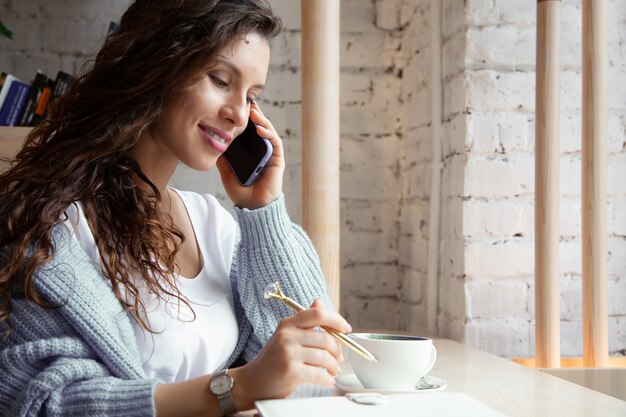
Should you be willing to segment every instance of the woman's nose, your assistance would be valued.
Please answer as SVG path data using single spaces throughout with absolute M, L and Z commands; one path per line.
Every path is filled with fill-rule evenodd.
M 222 111 L 223 117 L 228 119 L 237 127 L 241 127 L 246 125 L 248 121 L 249 115 L 249 106 L 246 97 L 230 97 L 228 101 L 222 106 Z

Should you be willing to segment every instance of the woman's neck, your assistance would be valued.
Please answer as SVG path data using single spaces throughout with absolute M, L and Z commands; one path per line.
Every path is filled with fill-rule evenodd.
M 168 199 L 165 197 L 167 185 L 173 174 L 178 164 L 179 160 L 167 149 L 160 144 L 149 134 L 144 134 L 138 141 L 131 153 L 132 157 L 136 160 L 144 174 L 159 190 L 164 199 Z

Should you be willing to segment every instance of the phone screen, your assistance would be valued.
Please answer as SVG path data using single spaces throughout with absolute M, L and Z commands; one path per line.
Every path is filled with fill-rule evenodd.
M 243 133 L 235 138 L 224 154 L 232 170 L 240 183 L 244 186 L 248 186 L 252 184 L 271 156 L 273 148 L 269 140 L 258 135 L 254 123 L 249 119 L 248 124 Z

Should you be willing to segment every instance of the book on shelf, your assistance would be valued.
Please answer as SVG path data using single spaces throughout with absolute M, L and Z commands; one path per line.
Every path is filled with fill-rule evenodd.
M 66 72 L 59 70 L 55 79 L 48 78 L 45 82 L 40 94 L 31 119 L 28 126 L 33 126 L 46 117 L 48 113 L 49 106 L 58 99 L 70 89 L 75 81 L 75 77 Z
M 75 81 L 75 78 L 70 74 L 66 72 L 62 71 L 58 71 L 55 81 L 55 85 L 52 93 L 51 102 L 53 102 L 57 100 L 71 88 Z
M 31 126 L 35 116 L 35 110 L 43 89 L 46 84 L 48 77 L 42 72 L 38 70 L 31 84 L 31 87 L 28 96 L 24 105 L 17 124 L 20 126 Z
M 7 73 L 3 72 L 2 72 L 0 76 L 0 110 L 8 92 L 9 87 L 9 83 L 7 79 L 9 75 Z
M 105 44 L 111 40 L 117 33 L 119 31 L 120 27 L 118 23 L 114 21 L 111 21 L 109 25 L 105 41 Z
M 34 112 L 34 114 L 29 126 L 33 126 L 46 117 L 47 113 L 48 105 L 52 96 L 52 91 L 53 93 L 55 83 L 53 79 L 48 78 L 39 96 Z
M 17 123 L 22 109 L 27 98 L 30 87 L 30 84 L 22 81 L 10 74 L 8 74 L 0 91 L 0 98 L 1 102 L 0 107 L 0 126 L 15 126 Z
M 0 73 L 0 125 L 17 126 L 34 126 L 47 116 L 50 105 L 70 90 L 76 80 L 74 76 L 60 69 L 53 80 L 41 71 L 38 70 L 30 85 L 16 79 L 12 74 Z M 111 21 L 106 36 L 106 42 L 115 36 L 119 29 L 119 23 Z M 11 100 L 11 104 L 5 109 L 4 105 L 6 100 Z M 20 82 L 12 87 L 15 81 Z

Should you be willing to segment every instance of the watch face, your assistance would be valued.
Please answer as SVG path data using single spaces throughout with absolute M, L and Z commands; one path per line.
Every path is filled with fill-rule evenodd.
M 233 385 L 233 381 L 232 377 L 226 374 L 224 374 L 213 378 L 210 382 L 210 389 L 215 395 L 219 395 L 223 394 L 227 392 L 231 389 Z

